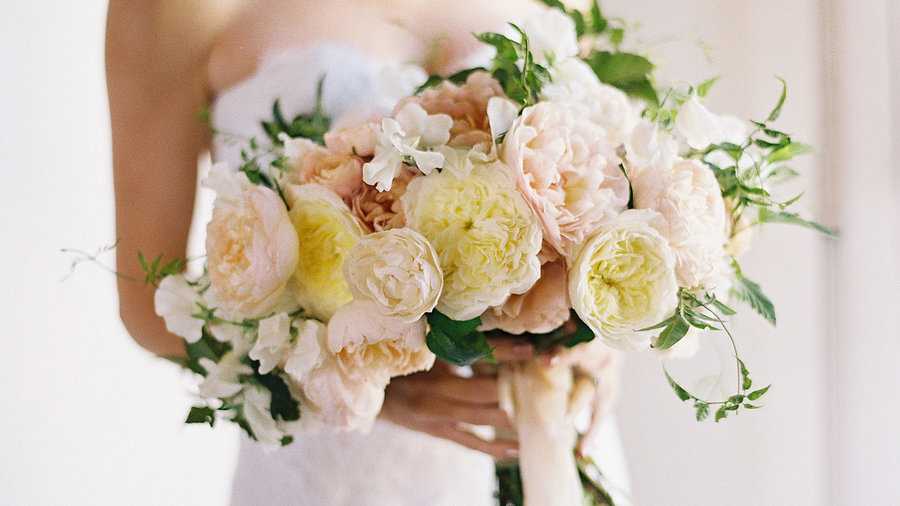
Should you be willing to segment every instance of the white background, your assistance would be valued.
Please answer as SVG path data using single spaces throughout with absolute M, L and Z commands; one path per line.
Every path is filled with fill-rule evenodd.
M 885 504 L 900 499 L 895 473 L 898 469 L 897 403 L 891 399 L 900 386 L 892 362 L 900 354 L 897 324 L 897 179 L 890 151 L 897 142 L 898 87 L 891 88 L 888 58 L 900 59 L 897 32 L 898 7 L 895 1 L 817 2 L 811 0 L 736 2 L 718 0 L 606 2 L 607 12 L 643 22 L 641 32 L 669 76 L 696 82 L 717 74 L 724 77 L 710 95 L 711 108 L 763 119 L 781 91 L 775 74 L 789 81 L 789 99 L 778 126 L 819 147 L 818 154 L 797 165 L 806 175 L 802 210 L 841 229 L 841 242 L 829 242 L 809 232 L 776 226 L 765 229 L 744 261 L 745 274 L 761 283 L 780 311 L 777 330 L 745 311 L 734 323 L 743 354 L 757 383 L 774 383 L 763 410 L 720 422 L 695 423 L 689 406 L 680 404 L 665 384 L 658 361 L 649 355 L 629 356 L 619 416 L 638 504 Z M 63 281 L 73 256 L 59 252 L 64 247 L 90 251 L 114 240 L 109 140 L 102 58 L 105 1 L 4 1 L 0 9 L 0 232 L 0 484 L 0 504 L 226 504 L 236 448 L 234 428 L 184 427 L 190 379 L 171 365 L 149 356 L 131 342 L 118 322 L 113 277 L 88 264 Z M 673 41 L 687 36 L 714 46 L 711 62 L 691 43 Z M 895 19 L 890 33 L 884 20 Z

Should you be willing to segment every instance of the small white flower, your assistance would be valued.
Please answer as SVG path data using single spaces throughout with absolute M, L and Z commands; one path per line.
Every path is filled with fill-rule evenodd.
M 532 17 L 523 24 L 522 28 L 528 38 L 531 50 L 537 63 L 543 64 L 560 61 L 578 54 L 579 49 L 574 21 L 567 15 L 557 9 L 547 9 Z
M 220 162 L 212 165 L 207 176 L 203 182 L 203 186 L 216 192 L 216 200 L 222 200 L 230 202 L 235 202 L 240 194 L 246 190 L 250 190 L 254 186 L 243 172 L 233 171 L 229 169 L 227 162 Z
M 676 117 L 675 124 L 676 132 L 683 135 L 688 146 L 697 150 L 702 150 L 712 144 L 724 142 L 741 143 L 746 139 L 746 128 L 742 121 L 734 117 L 717 115 L 709 111 L 698 99 L 696 95 L 692 95 L 689 99 L 684 102 Z
M 411 103 L 402 108 L 394 117 L 382 119 L 382 132 L 379 136 L 379 144 L 375 149 L 374 159 L 363 166 L 363 182 L 375 186 L 380 191 L 390 190 L 393 179 L 401 172 L 403 162 L 407 157 L 411 158 L 422 173 L 426 175 L 443 166 L 444 156 L 431 149 L 446 144 L 450 137 L 450 130 L 452 123 L 450 116 L 444 114 L 430 115 L 419 105 Z
M 493 143 L 483 142 L 469 149 L 465 148 L 456 148 L 448 146 L 439 146 L 434 150 L 444 156 L 443 170 L 448 172 L 460 179 L 467 177 L 476 164 L 486 164 L 496 160 L 497 155 Z
M 258 334 L 258 339 L 248 354 L 251 359 L 259 361 L 259 372 L 266 375 L 277 366 L 285 349 L 291 342 L 291 324 L 290 317 L 283 313 L 278 313 L 272 316 L 259 321 Z
M 253 370 L 242 362 L 242 355 L 232 351 L 225 354 L 218 363 L 206 358 L 201 358 L 198 363 L 207 371 L 207 375 L 199 386 L 199 394 L 205 398 L 227 398 L 237 394 L 244 388 L 239 377 L 252 374 Z
M 641 120 L 633 129 L 630 136 L 626 142 L 627 159 L 637 167 L 649 167 L 657 171 L 663 171 L 671 168 L 674 162 L 678 157 L 678 145 L 674 138 L 667 132 L 659 127 L 658 123 Z
M 302 432 L 302 424 L 298 421 L 287 422 L 274 419 L 269 408 L 271 401 L 271 393 L 267 388 L 249 387 L 244 390 L 243 397 L 243 413 L 254 435 L 265 451 L 274 451 L 281 447 L 281 440 L 285 436 Z
M 294 345 L 290 352 L 284 367 L 285 372 L 298 384 L 302 384 L 310 370 L 321 365 L 324 360 L 324 353 L 327 336 L 327 329 L 325 325 L 315 320 L 298 320 L 292 325 L 299 331 Z
M 190 343 L 197 342 L 202 336 L 202 328 L 205 323 L 203 319 L 192 316 L 200 311 L 198 304 L 203 302 L 202 298 L 197 292 L 196 288 L 188 284 L 184 275 L 169 275 L 161 281 L 154 297 L 156 314 L 164 318 L 168 331 L 183 338 Z
M 500 97 L 492 97 L 488 102 L 487 112 L 491 130 L 492 139 L 496 140 L 500 136 L 509 130 L 519 114 L 519 106 L 513 101 Z

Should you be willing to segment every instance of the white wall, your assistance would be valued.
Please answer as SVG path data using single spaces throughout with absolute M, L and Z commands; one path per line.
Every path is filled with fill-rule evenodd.
M 643 22 L 642 34 L 654 41 L 669 75 L 696 81 L 723 74 L 710 99 L 713 108 L 761 119 L 778 97 L 777 74 L 789 82 L 789 100 L 778 125 L 822 149 L 798 166 L 806 175 L 805 211 L 841 226 L 846 246 L 830 245 L 811 233 L 775 226 L 765 230 L 744 262 L 746 274 L 760 282 L 780 312 L 776 330 L 746 311 L 733 325 L 755 380 L 774 383 L 763 410 L 718 423 L 694 423 L 690 406 L 680 404 L 665 384 L 658 363 L 649 355 L 629 357 L 619 419 L 632 469 L 636 501 L 640 504 L 878 504 L 900 495 L 892 473 L 898 469 L 896 431 L 897 405 L 887 399 L 899 389 L 891 358 L 898 356 L 896 328 L 885 324 L 899 312 L 885 301 L 896 287 L 896 272 L 877 268 L 896 262 L 896 246 L 878 237 L 897 237 L 873 228 L 866 212 L 873 190 L 880 204 L 875 211 L 893 210 L 895 183 L 884 183 L 892 160 L 884 151 L 897 141 L 883 126 L 892 94 L 883 82 L 886 31 L 871 30 L 893 0 L 860 2 L 676 0 L 605 1 L 606 11 Z M 7 0 L 0 8 L 0 188 L 5 189 L 0 204 L 0 337 L 4 345 L 0 364 L 0 504 L 225 504 L 237 441 L 233 428 L 185 427 L 181 422 L 191 402 L 184 392 L 191 382 L 174 367 L 150 357 L 132 344 L 117 320 L 113 278 L 88 264 L 63 283 L 71 257 L 59 252 L 64 247 L 92 250 L 113 240 L 111 180 L 102 55 L 105 1 Z M 665 42 L 692 33 L 717 48 L 711 64 L 691 44 Z M 872 168 L 869 185 L 852 176 L 862 166 Z
M 182 422 L 192 399 L 185 393 L 190 383 L 176 367 L 150 357 L 133 344 L 118 321 L 113 277 L 91 265 L 83 265 L 65 282 L 71 256 L 59 252 L 64 247 L 91 251 L 114 240 L 109 135 L 103 66 L 104 1 L 6 1 L 0 4 L 0 178 L 0 231 L 0 339 L 3 343 L 0 364 L 0 503 L 21 505 L 226 504 L 236 445 L 234 431 L 185 426 Z

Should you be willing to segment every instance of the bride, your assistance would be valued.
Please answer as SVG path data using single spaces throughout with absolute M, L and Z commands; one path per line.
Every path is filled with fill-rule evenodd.
M 137 251 L 161 253 L 165 259 L 184 258 L 193 211 L 198 157 L 210 149 L 215 159 L 240 165 L 240 153 L 196 119 L 198 111 L 209 109 L 215 130 L 243 137 L 264 137 L 259 122 L 270 118 L 273 101 L 278 99 L 286 118 L 312 110 L 319 78 L 325 76 L 323 91 L 324 112 L 334 118 L 361 110 L 374 111 L 380 98 L 391 92 L 379 79 L 382 70 L 416 62 L 430 73 L 449 73 L 472 62 L 480 45 L 471 33 L 503 30 L 505 21 L 522 18 L 537 7 L 537 2 L 464 0 L 449 2 L 421 0 L 166 0 L 142 1 L 110 0 L 107 29 L 107 73 L 112 129 L 119 272 L 141 277 Z M 231 498 L 235 504 L 491 504 L 494 487 L 491 457 L 505 459 L 517 457 L 516 441 L 481 438 L 464 428 L 475 424 L 510 429 L 507 417 L 498 405 L 495 375 L 461 376 L 446 366 L 436 365 L 432 371 L 394 380 L 388 388 L 379 421 L 370 434 L 332 433 L 301 438 L 278 452 L 266 453 L 248 440 L 243 440 Z M 127 329 L 139 345 L 160 356 L 184 355 L 182 339 L 168 333 L 153 308 L 153 288 L 119 280 L 120 314 Z M 598 433 L 598 460 L 611 462 L 604 471 L 613 478 L 624 469 L 613 425 L 606 423 Z M 510 337 L 493 341 L 500 361 L 521 361 L 532 357 L 534 350 L 527 342 Z M 607 405 L 613 395 L 609 380 L 602 382 L 607 389 L 597 398 Z

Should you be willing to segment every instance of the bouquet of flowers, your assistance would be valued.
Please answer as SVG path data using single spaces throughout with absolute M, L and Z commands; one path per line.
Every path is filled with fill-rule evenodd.
M 234 421 L 265 446 L 287 445 L 295 434 L 325 426 L 365 431 L 378 415 L 390 378 L 429 369 L 437 358 L 462 367 L 492 355 L 485 333 L 495 329 L 532 338 L 538 348 L 562 347 L 568 360 L 554 367 L 536 360 L 500 367 L 503 402 L 519 434 L 523 493 L 529 504 L 583 504 L 583 473 L 573 454 L 577 436 L 569 412 L 581 385 L 572 364 L 590 372 L 596 356 L 615 350 L 669 349 L 705 329 L 725 329 L 730 293 L 774 322 L 774 309 L 755 284 L 744 277 L 736 261 L 754 224 L 777 221 L 819 227 L 785 210 L 793 201 L 777 202 L 770 194 L 771 186 L 796 174 L 783 163 L 810 149 L 769 125 L 778 117 L 785 94 L 765 121 L 748 122 L 712 113 L 701 103 L 712 82 L 657 91 L 648 59 L 618 50 L 624 29 L 603 16 L 597 3 L 585 13 L 548 0 L 550 8 L 507 34 L 485 33 L 477 37 L 496 51 L 491 65 L 427 79 L 415 93 L 399 101 L 390 115 L 335 129 L 319 109 L 287 121 L 275 102 L 272 121 L 264 124 L 269 140 L 248 140 L 241 170 L 214 165 L 205 184 L 217 192 L 208 232 L 205 270 L 198 278 L 176 273 L 181 265 L 143 262 L 148 272 L 161 274 L 155 305 L 171 331 L 185 338 L 188 355 L 184 365 L 203 377 L 198 389 L 203 403 L 191 410 L 188 422 Z M 701 420 L 713 410 L 717 421 L 764 395 L 766 388 L 753 390 L 746 366 L 737 358 L 738 391 L 722 401 L 697 398 L 666 375 L 680 399 L 692 401 Z

